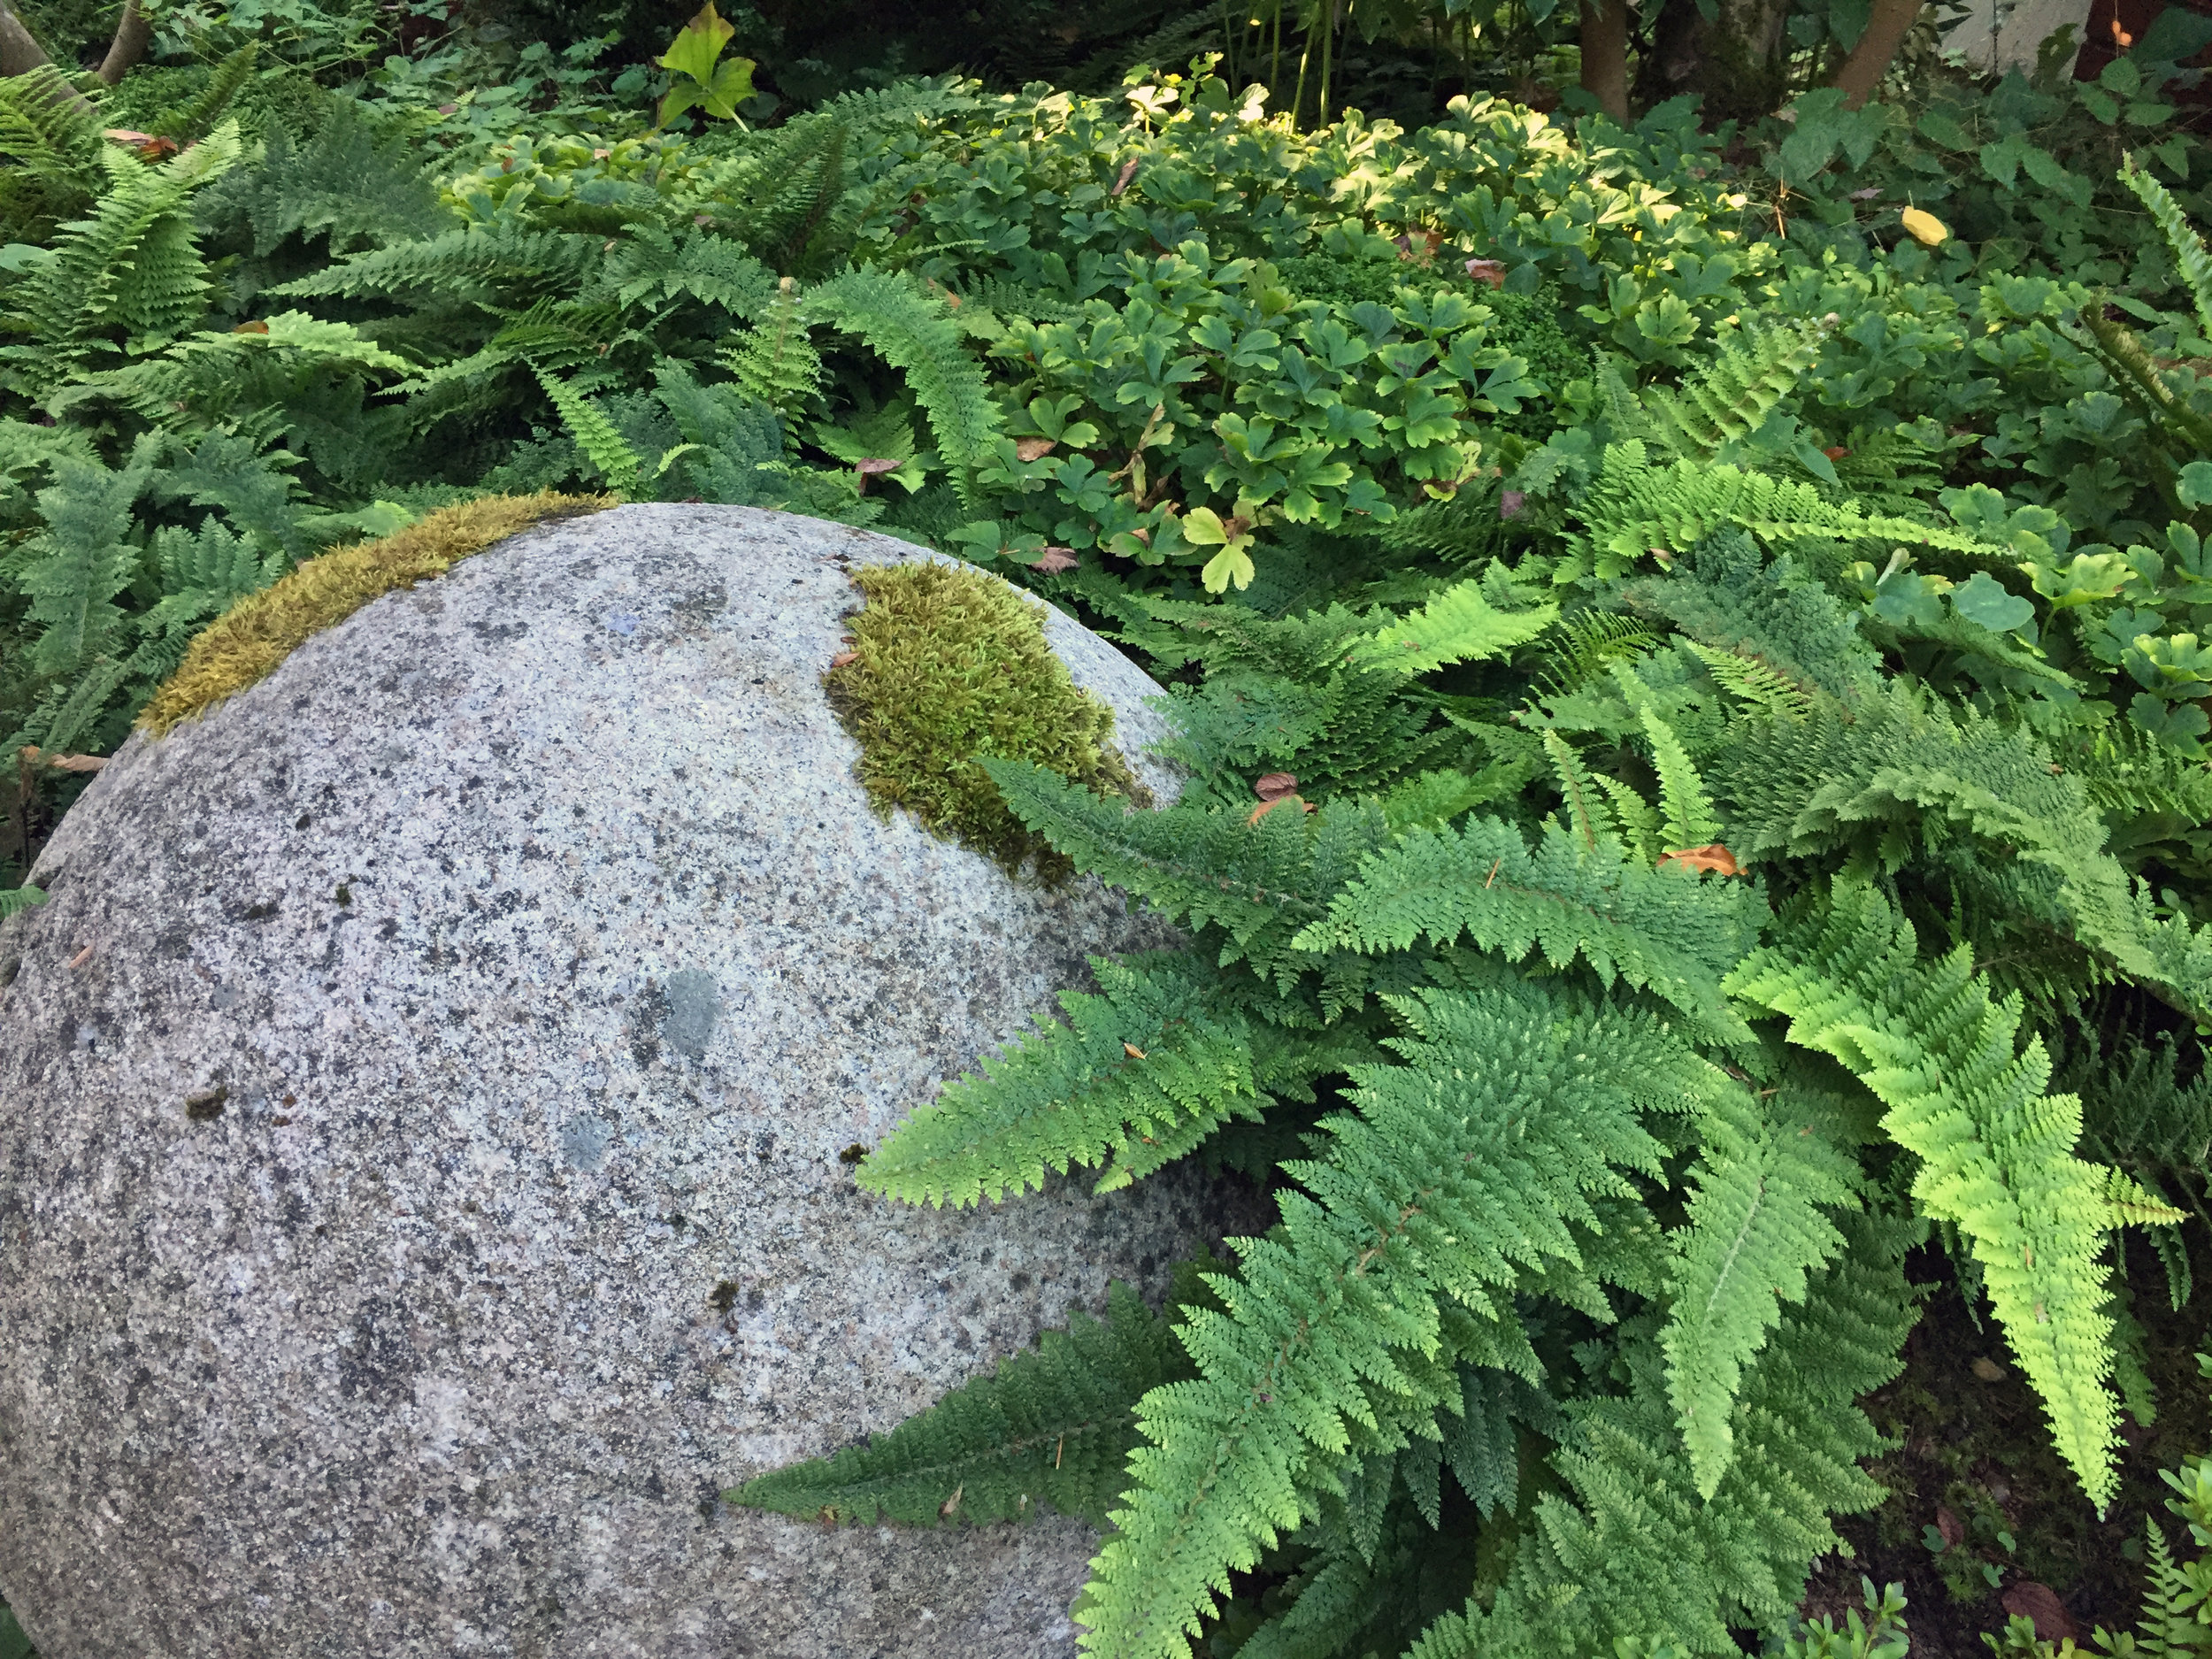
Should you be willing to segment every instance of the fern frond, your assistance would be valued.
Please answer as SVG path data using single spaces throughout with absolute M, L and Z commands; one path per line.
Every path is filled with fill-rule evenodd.
M 1780 400 L 1793 391 L 1816 360 L 1829 330 L 1816 321 L 1747 328 L 1723 345 L 1718 356 L 1674 390 L 1655 385 L 1642 392 L 1643 412 L 1657 437 L 1679 457 L 1709 461 L 1729 443 L 1747 438 L 1763 425 Z
M 1727 650 L 1720 650 L 1694 639 L 1683 639 L 1680 645 L 1698 658 L 1724 690 L 1742 703 L 1770 717 L 1801 718 L 1810 713 L 1813 704 L 1811 696 L 1795 681 L 1757 660 Z
M 55 66 L 44 64 L 26 73 L 0 79 L 0 153 L 44 183 L 60 187 L 81 198 L 87 189 L 88 174 L 97 174 L 96 157 L 102 148 L 101 120 L 97 108 Z
M 1611 664 L 1641 656 L 1660 642 L 1661 634 L 1639 620 L 1616 612 L 1587 609 L 1560 619 L 1554 637 L 1546 642 L 1543 662 L 1532 679 L 1548 700 L 1571 695 L 1609 669 Z
M 1670 1271 L 1670 1308 L 1659 1340 L 1667 1360 L 1668 1395 L 1680 1425 L 1699 1495 L 1712 1499 L 1734 1453 L 1733 1418 L 1744 1365 L 1761 1349 L 1788 1304 L 1804 1300 L 1809 1274 L 1838 1254 L 1845 1241 L 1826 1212 L 1851 1202 L 1858 1177 L 1855 1164 L 1779 1091 L 1770 1104 L 1740 1087 L 1707 1115 L 1703 1155 L 1693 1171 L 1686 1224 L 1671 1240 L 1677 1252 Z
M 872 1526 L 882 1520 L 926 1526 L 949 1518 L 975 1525 L 1031 1519 L 1043 1504 L 1102 1526 L 1124 1488 L 1126 1458 L 1138 1441 L 1134 1409 L 1147 1392 L 1191 1373 L 1167 1318 L 1151 1312 L 1131 1287 L 1117 1280 L 1108 1287 L 1108 1311 L 1103 1322 L 1073 1310 L 1067 1332 L 1046 1331 L 1035 1351 L 1010 1356 L 995 1370 L 944 1396 L 933 1409 L 861 1446 L 757 1478 L 728 1496 L 733 1502 L 810 1521 Z
M 1857 621 L 1832 594 L 1786 553 L 1765 559 L 1747 534 L 1732 530 L 1715 534 L 1677 559 L 1670 575 L 1633 579 L 1619 589 L 1619 599 L 1632 610 L 1668 619 L 1698 644 L 1744 658 L 1795 687 L 1801 700 L 1818 693 L 1847 702 L 1870 691 L 1882 679 L 1883 661 L 1859 632 Z
M 1263 1102 L 1251 1019 L 1243 1009 L 1223 1005 L 1216 976 L 1203 958 L 1171 957 L 1138 964 L 1091 959 L 1100 995 L 1061 994 L 1067 1025 L 1048 1021 L 982 1064 L 982 1076 L 956 1079 L 899 1127 L 856 1171 L 863 1187 L 910 1202 L 964 1206 L 1045 1186 L 1045 1171 L 1120 1162 L 1100 1189 L 1128 1184 L 1131 1162 L 1164 1140 L 1194 1142 L 1233 1116 L 1256 1119 Z
M 149 124 L 151 133 L 188 146 L 199 141 L 215 127 L 251 75 L 258 58 L 258 41 L 250 41 L 216 63 L 200 93 L 186 103 L 164 112 Z
M 1356 642 L 1348 660 L 1354 665 L 1402 679 L 1429 672 L 1451 663 L 1494 658 L 1539 636 L 1558 618 L 1558 606 L 1546 603 L 1518 613 L 1498 611 L 1484 595 L 1479 580 L 1457 582 L 1398 622 Z
M 1526 1268 L 1581 1259 L 1583 1230 L 1603 1231 L 1592 1198 L 1617 1191 L 1621 1170 L 1655 1170 L 1660 1148 L 1640 1122 L 1645 1102 L 1671 1090 L 1694 1099 L 1718 1076 L 1648 1018 L 1597 1008 L 1570 1029 L 1541 991 L 1519 984 L 1494 995 L 1432 992 L 1391 1000 L 1409 1034 L 1393 1042 L 1409 1064 L 1357 1070 L 1359 1115 L 1328 1118 L 1316 1159 L 1284 1166 L 1306 1191 L 1283 1196 L 1281 1226 L 1264 1240 L 1240 1240 L 1241 1280 L 1211 1280 L 1227 1311 L 1193 1310 L 1183 1335 L 1202 1379 L 1155 1390 L 1139 1406 L 1144 1445 L 1131 1456 L 1133 1483 L 1077 1614 L 1087 1651 L 1123 1659 L 1183 1659 L 1217 1592 L 1305 1517 L 1348 1453 L 1395 1449 L 1460 1394 L 1461 1358 L 1529 1371 L 1532 1360 L 1512 1318 L 1511 1291 Z
M 1669 845 L 1663 850 L 1674 851 L 1707 846 L 1717 839 L 1721 828 L 1701 777 L 1675 732 L 1647 699 L 1639 705 L 1638 711 L 1660 784 L 1663 833 Z
M 640 457 L 601 408 L 570 384 L 541 367 L 534 372 L 572 439 L 605 480 L 612 494 L 627 496 L 636 493 L 642 467 Z
M 1541 742 L 1558 784 L 1571 830 L 1588 851 L 1594 853 L 1601 839 L 1618 833 L 1608 797 L 1617 798 L 1615 791 L 1603 788 L 1558 732 L 1548 728 L 1542 733 Z
M 439 236 L 452 227 L 452 216 L 440 201 L 433 167 L 418 150 L 416 135 L 405 125 L 376 119 L 358 99 L 333 98 L 322 108 L 319 126 L 303 144 L 282 124 L 271 124 L 258 165 L 241 171 L 213 199 L 250 222 L 254 256 L 265 258 L 288 236 L 326 237 L 332 255 L 364 242 L 411 244 Z
M 1123 803 L 1084 790 L 1042 767 L 987 757 L 979 759 L 1016 817 L 1085 872 L 1132 893 L 1171 921 L 1220 928 L 1227 936 L 1218 953 L 1223 964 L 1245 957 L 1263 977 L 1320 964 L 1289 939 L 1293 931 L 1324 918 L 1329 900 L 1367 856 L 1388 841 L 1391 832 L 1378 803 L 1343 803 L 1310 815 L 1281 807 L 1252 822 L 1239 814 L 1181 805 L 1148 811 L 1126 810 Z
M 780 272 L 795 272 L 838 206 L 846 188 L 846 150 L 851 134 L 848 123 L 829 111 L 817 111 L 788 121 L 720 193 L 718 216 L 743 236 L 749 248 Z
M 1034 323 L 1071 320 L 1082 314 L 1079 304 L 1002 277 L 980 276 L 966 278 L 959 283 L 958 295 L 963 307 L 976 305 L 1002 318 L 1012 318 Z
M 1491 1600 L 1437 1620 L 1406 1659 L 1596 1659 L 1670 1641 L 1692 1653 L 1737 1653 L 1733 1626 L 1774 1626 L 1799 1601 L 1805 1563 L 1838 1547 L 1830 1516 L 1870 1509 L 1886 1494 L 1858 1464 L 1886 1444 L 1856 1402 L 1902 1369 L 1897 1353 L 1917 1315 L 1916 1294 L 1901 1272 L 1901 1251 L 1863 1218 L 1846 1226 L 1851 1248 L 1809 1283 L 1804 1302 L 1787 1308 L 1768 1344 L 1750 1363 L 1732 1422 L 1737 1452 L 1709 1500 L 1701 1495 L 1674 1428 L 1653 1320 L 1635 1321 L 1615 1345 L 1629 1391 L 1570 1404 L 1571 1425 L 1553 1462 L 1565 1489 L 1540 1499 L 1508 1578 Z
M 2177 267 L 2192 295 L 2200 328 L 2212 333 L 2212 252 L 2161 182 L 2148 170 L 2139 165 L 2131 156 L 2124 157 L 2119 180 L 2145 204 L 2172 251 Z
M 1662 469 L 1649 465 L 1640 442 L 1607 445 L 1598 477 L 1575 506 L 1584 529 L 1566 538 L 1571 558 L 1602 580 L 1621 575 L 1655 553 L 1663 561 L 1720 531 L 1734 528 L 1771 543 L 1824 538 L 1847 541 L 1875 539 L 1947 549 L 2001 555 L 1972 535 L 1913 519 L 1866 513 L 1853 502 L 1831 503 L 1812 487 L 1717 464 L 1681 459 Z
M 1939 817 L 2010 857 L 2008 896 L 2015 902 L 2147 986 L 2172 994 L 2190 1009 L 2212 1005 L 2212 943 L 2178 920 L 2160 921 L 2106 847 L 2103 826 L 2078 777 L 2055 768 L 2032 738 L 1965 708 L 1955 714 L 1933 699 L 1902 687 L 1847 715 L 1831 705 L 1802 721 L 1743 722 L 1709 768 L 1729 808 L 1731 846 L 1740 861 L 1847 848 L 1886 862 L 1898 856 L 1894 832 L 1921 818 Z
M 928 297 L 910 280 L 870 269 L 845 273 L 814 288 L 803 302 L 810 315 L 859 336 L 889 364 L 901 370 L 928 420 L 939 456 L 951 470 L 956 488 L 968 510 L 980 511 L 972 472 L 987 457 L 1003 422 L 1000 408 L 941 299 Z
M 128 465 L 119 471 L 64 457 L 54 463 L 54 484 L 36 493 L 46 527 L 27 548 L 30 557 L 18 584 L 29 599 L 28 620 L 41 628 L 30 654 L 31 665 L 41 675 L 71 674 L 115 634 L 123 616 L 113 602 L 139 575 L 139 553 L 129 541 L 134 503 L 144 488 L 163 441 L 151 435 L 140 441 Z
M 601 242 L 585 235 L 526 230 L 503 226 L 465 227 L 355 255 L 267 291 L 292 296 L 380 297 L 415 290 L 473 301 L 495 299 L 513 309 L 523 309 L 541 297 L 572 293 L 588 280 L 601 258 Z
M 41 888 L 26 885 L 12 888 L 0 888 L 0 921 L 26 911 L 46 901 L 47 895 Z
M 1545 828 L 1533 852 L 1513 825 L 1478 817 L 1461 828 L 1414 833 L 1369 856 L 1343 891 L 1332 900 L 1326 919 L 1309 926 L 1294 941 L 1305 949 L 1402 950 L 1422 939 L 1447 947 L 1463 936 L 1515 963 L 1538 949 L 1555 970 L 1581 959 L 1609 987 L 1616 978 L 1653 992 L 1725 1039 L 1741 1035 L 1744 1028 L 1720 995 L 1720 980 L 1750 947 L 1766 914 L 1763 899 L 1747 884 L 1632 863 L 1618 841 L 1601 837 L 1592 844 L 1555 826 Z
M 741 334 L 724 340 L 717 354 L 746 396 L 775 411 L 783 423 L 788 446 L 796 448 L 796 434 L 818 391 L 824 371 L 810 337 L 809 326 L 794 280 L 783 277 L 761 317 Z
M 182 333 L 203 314 L 211 284 L 196 246 L 187 204 L 194 191 L 236 163 L 241 148 L 234 121 L 159 166 L 149 166 L 111 145 L 99 154 L 110 182 L 89 219 L 65 225 L 52 257 L 23 284 L 17 324 L 35 343 L 8 349 L 7 356 L 27 365 L 17 380 L 34 392 L 63 380 L 92 349 L 113 349 L 115 332 L 125 332 L 142 349 Z
M 583 299 L 610 299 L 625 310 L 642 299 L 668 301 L 687 296 L 738 318 L 755 318 L 767 308 L 779 289 L 775 275 L 736 241 L 693 227 L 680 242 L 666 230 L 657 226 L 641 226 L 610 253 Z
M 2105 1383 L 2112 1367 L 2108 1287 L 2099 1257 L 2111 1220 L 2105 1171 L 2074 1156 L 2082 1114 L 2077 1098 L 2043 1094 L 2051 1067 L 2039 1038 L 2017 1048 L 2018 1002 L 1993 1003 L 1965 947 L 1924 965 L 1912 926 L 1867 885 L 1838 881 L 1824 909 L 1784 926 L 1778 943 L 1757 950 L 1728 980 L 1731 994 L 1790 1018 L 1789 1040 L 1839 1059 L 1885 1102 L 1884 1131 L 1922 1161 L 1912 1190 L 1924 1215 L 1958 1226 L 1982 1270 L 1989 1298 L 2027 1377 L 2045 1402 L 2056 1447 L 2101 1514 L 2117 1486 L 2113 1463 L 2116 1409 Z

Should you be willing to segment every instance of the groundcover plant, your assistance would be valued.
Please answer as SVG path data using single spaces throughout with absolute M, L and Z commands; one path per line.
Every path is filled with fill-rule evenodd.
M 776 507 L 873 526 L 1002 572 L 1110 632 L 1166 681 L 1185 793 L 1156 809 L 988 752 L 973 762 L 1053 867 L 1092 872 L 1185 926 L 1182 949 L 1098 964 L 1054 1020 L 949 1087 L 859 1165 L 864 1187 L 910 1203 L 1003 1202 L 1079 1169 L 1113 1188 L 1190 1156 L 1240 1169 L 1276 1194 L 1281 1225 L 1184 1271 L 1163 1311 L 1125 1294 L 887 1438 L 733 1494 L 810 1519 L 957 1525 L 1067 1509 L 1107 1529 L 1077 1620 L 1092 1653 L 1331 1656 L 1903 1651 L 1893 1596 L 1841 1632 L 1799 1625 L 1809 1571 L 1885 1494 L 1869 1394 L 1891 1382 L 1929 1299 L 1955 1298 L 2032 1390 L 2068 1506 L 2122 1509 L 2122 1432 L 2154 1412 L 2149 1302 L 2185 1303 L 2212 1126 L 2208 715 L 2212 706 L 2212 292 L 2203 146 L 2175 114 L 2198 35 L 2165 19 L 2090 81 L 1925 70 L 1867 104 L 1816 87 L 1778 118 L 1704 131 L 1686 98 L 1624 121 L 1462 96 L 1428 124 L 1291 119 L 1211 51 L 1095 95 L 939 76 L 843 92 L 765 124 L 732 28 L 709 7 L 645 67 L 599 76 L 600 40 L 491 73 L 465 53 L 373 52 L 303 12 L 263 40 L 203 27 L 206 62 L 140 68 L 106 91 L 45 68 L 0 83 L 0 719 L 11 760 L 0 915 L 28 904 L 35 839 L 219 616 L 303 563 L 462 501 L 549 489 Z M 2187 1574 L 2153 1532 L 2147 1654 L 2202 1647 Z M 1938 1527 L 1962 1595 L 1992 1594 L 2003 1564 Z

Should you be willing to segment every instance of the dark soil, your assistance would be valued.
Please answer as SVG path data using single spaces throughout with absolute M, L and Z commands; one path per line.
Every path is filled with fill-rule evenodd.
M 1831 1556 L 1817 1564 L 1804 1608 L 1808 1617 L 1836 1616 L 1861 1604 L 1860 1576 L 1904 1586 L 1913 1659 L 1981 1659 L 2007 1622 L 2006 1591 L 2019 1611 L 2032 1613 L 2031 1584 L 2048 1586 L 2072 1626 L 2038 1629 L 2048 1640 L 2073 1633 L 2086 1649 L 2094 1629 L 2131 1630 L 2139 1610 L 2146 1517 L 2156 1517 L 2171 1541 L 2187 1542 L 2158 1471 L 2212 1448 L 2212 1409 L 2194 1356 L 2208 1347 L 2212 1291 L 2200 1290 L 2177 1312 L 2170 1307 L 2164 1275 L 2139 1240 L 2129 1254 L 2129 1292 L 2146 1335 L 2144 1360 L 2154 1390 L 2154 1422 L 2144 1425 L 2122 1417 L 2121 1494 L 2101 1521 L 2053 1450 L 2039 1405 L 1985 1310 L 1978 1327 L 1939 1253 L 1923 1252 L 1914 1276 L 1939 1285 L 1905 1349 L 1906 1371 L 1866 1401 L 1870 1417 L 1899 1448 L 1868 1466 L 1893 1494 L 1879 1509 L 1838 1524 L 1856 1559 Z M 1930 1528 L 1955 1540 L 1935 1553 Z M 2195 1250 L 2200 1275 L 2210 1265 L 2200 1242 Z

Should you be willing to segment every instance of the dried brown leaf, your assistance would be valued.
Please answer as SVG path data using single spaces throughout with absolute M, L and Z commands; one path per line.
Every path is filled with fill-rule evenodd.
M 1125 1052 L 1130 1057 L 1135 1059 L 1143 1059 L 1147 1057 L 1146 1051 L 1125 1041 L 1124 1045 Z
M 1079 562 L 1070 549 L 1048 546 L 1032 564 L 1031 568 L 1048 574 L 1055 574 L 1078 568 Z
M 1052 452 L 1056 447 L 1056 441 L 1047 437 L 1033 436 L 1017 441 L 1016 452 L 1018 459 L 1025 463 L 1033 462 Z
M 1685 870 L 1716 872 L 1730 876 L 1743 873 L 1731 849 L 1717 842 L 1694 848 L 1667 850 L 1658 861 L 1658 865 L 1663 868 L 1671 863 Z
M 1262 802 L 1248 817 L 1248 826 L 1256 826 L 1263 818 L 1278 808 L 1288 804 L 1294 804 L 1306 813 L 1315 810 L 1314 805 L 1305 802 L 1294 793 L 1286 793 Z
M 1298 780 L 1294 775 L 1286 772 L 1273 772 L 1263 776 L 1255 781 L 1254 787 L 1256 796 L 1263 801 L 1271 801 L 1295 790 Z
M 2007 1614 L 2032 1619 L 2039 1641 L 2054 1643 L 2079 1639 L 2080 1632 L 2057 1595 L 2048 1586 L 2032 1580 L 2020 1580 L 2008 1586 L 2001 1597 Z

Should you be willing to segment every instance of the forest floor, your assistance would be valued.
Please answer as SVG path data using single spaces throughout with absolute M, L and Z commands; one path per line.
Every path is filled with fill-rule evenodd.
M 2174 1311 L 2156 1265 L 2139 1242 L 2130 1257 L 2135 1314 L 2146 1329 L 2145 1362 L 2154 1391 L 2155 1421 L 2145 1425 L 2122 1417 L 2121 1494 L 2101 1521 L 2053 1449 L 2041 1409 L 1986 1314 L 1978 1325 L 1939 1261 L 1924 1253 L 1915 1277 L 1939 1283 L 1905 1350 L 1907 1370 L 1866 1402 L 1871 1417 L 1898 1448 L 1869 1467 L 1892 1493 L 1880 1509 L 1838 1524 L 1856 1559 L 1831 1555 L 1818 1564 L 1804 1609 L 1809 1616 L 1841 1616 L 1862 1602 L 1860 1578 L 1904 1586 L 1914 1659 L 1975 1659 L 1990 1652 L 1982 1637 L 2003 1632 L 2009 1612 L 2036 1613 L 2034 1584 L 2055 1591 L 2071 1628 L 2038 1628 L 2047 1639 L 2072 1633 L 2085 1649 L 2098 1626 L 2117 1632 L 2135 1626 L 2144 1582 L 2145 1518 L 2155 1516 L 2170 1540 L 2186 1541 L 2159 1472 L 2212 1448 L 2212 1402 L 2194 1356 L 2208 1349 L 2212 1297 L 2200 1293 Z

